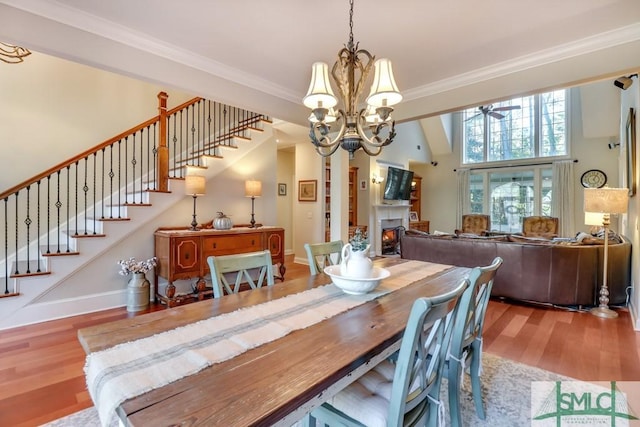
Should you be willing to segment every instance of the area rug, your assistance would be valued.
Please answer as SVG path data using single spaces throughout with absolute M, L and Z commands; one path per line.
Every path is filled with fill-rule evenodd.
M 557 374 L 504 359 L 484 352 L 482 377 L 483 394 L 487 415 L 484 421 L 477 418 L 471 394 L 471 388 L 467 375 L 464 382 L 461 399 L 462 409 L 462 417 L 466 426 L 474 427 L 479 426 L 499 426 L 509 427 L 530 425 L 531 387 L 532 381 L 546 381 L 565 380 L 570 379 Z M 54 421 L 44 425 L 48 427 L 100 427 L 97 411 L 92 407 Z M 445 425 L 450 425 L 445 381 L 443 385 L 443 391 L 442 398 L 446 408 L 447 419 Z

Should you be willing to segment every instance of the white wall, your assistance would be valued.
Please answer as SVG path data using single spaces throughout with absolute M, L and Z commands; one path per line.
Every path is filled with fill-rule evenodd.
M 631 313 L 634 320 L 634 325 L 636 330 L 640 330 L 640 293 L 638 289 L 640 277 L 640 237 L 639 225 L 640 217 L 640 186 L 639 171 L 636 170 L 636 177 L 637 187 L 635 196 L 630 198 L 628 215 L 623 216 L 622 225 L 625 235 L 629 237 L 632 241 L 633 246 L 632 255 L 632 286 L 633 288 L 630 299 L 631 307 Z M 620 117 L 621 153 L 626 149 L 626 132 L 627 120 L 630 108 L 634 108 L 636 121 L 636 169 L 640 168 L 640 157 L 638 139 L 638 133 L 640 129 L 640 83 L 637 76 L 633 77 L 634 82 L 631 87 L 621 93 Z M 620 176 L 623 176 L 626 167 L 625 158 L 621 155 L 620 164 Z
M 104 141 L 153 117 L 158 114 L 157 94 L 163 90 L 169 93 L 168 107 L 172 108 L 195 96 L 75 63 L 39 53 L 34 51 L 22 64 L 3 64 L 0 68 L 0 129 L 0 193 Z
M 293 211 L 294 218 L 293 233 L 294 238 L 293 247 L 295 255 L 295 259 L 306 264 L 306 256 L 303 245 L 308 242 L 324 242 L 324 229 L 323 225 L 324 217 L 323 181 L 324 177 L 324 158 L 317 154 L 312 144 L 306 143 L 296 145 L 295 156 L 295 180 L 292 194 L 294 198 Z M 298 202 L 298 180 L 317 180 L 317 198 L 316 202 Z
M 293 253 L 293 240 L 292 233 L 288 231 L 293 229 L 293 207 L 295 192 L 294 184 L 295 172 L 295 151 L 279 150 L 277 154 L 277 182 L 282 183 L 286 185 L 286 195 L 282 196 L 278 195 L 276 206 L 277 211 L 276 218 L 276 225 L 285 229 L 285 253 L 289 254 Z

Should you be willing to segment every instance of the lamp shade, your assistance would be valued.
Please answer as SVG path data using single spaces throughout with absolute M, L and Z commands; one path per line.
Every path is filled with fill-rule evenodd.
M 601 188 L 586 188 L 584 191 L 584 212 L 604 213 L 615 214 L 627 212 L 628 198 L 628 189 L 624 188 L 612 188 L 605 187 Z
M 376 107 L 382 107 L 391 106 L 397 104 L 402 100 L 402 96 L 399 91 L 395 82 L 392 69 L 392 64 L 390 60 L 386 58 L 382 58 L 375 61 L 374 65 L 375 69 L 374 81 L 371 87 L 371 91 L 367 99 L 367 103 Z
M 253 180 L 249 180 L 245 182 L 245 196 L 248 197 L 260 197 L 262 194 L 262 185 L 261 181 Z
M 311 109 L 320 108 L 326 108 L 328 109 L 337 105 L 337 99 L 334 94 L 329 79 L 328 64 L 321 62 L 315 62 L 312 67 L 312 77 L 308 91 L 303 101 L 304 105 Z
M 206 180 L 204 176 L 196 175 L 187 175 L 185 178 L 185 193 L 189 195 L 198 196 L 205 194 L 205 186 Z

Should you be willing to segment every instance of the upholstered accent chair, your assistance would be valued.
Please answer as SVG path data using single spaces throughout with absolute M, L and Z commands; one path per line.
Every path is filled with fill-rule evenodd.
M 455 231 L 456 234 L 475 234 L 480 236 L 484 235 L 489 231 L 490 227 L 490 216 L 482 214 L 466 214 L 462 216 L 462 222 L 461 229 Z
M 558 236 L 559 220 L 557 217 L 538 216 L 531 216 L 523 218 L 522 234 L 527 237 L 536 237 L 553 238 Z

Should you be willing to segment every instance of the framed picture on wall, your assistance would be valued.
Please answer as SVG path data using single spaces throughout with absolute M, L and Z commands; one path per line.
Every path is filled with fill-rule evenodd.
M 409 218 L 410 222 L 414 222 L 419 221 L 419 219 L 418 215 L 416 211 L 410 211 L 409 216 Z
M 316 201 L 317 197 L 317 180 L 300 180 L 299 182 L 298 201 Z
M 625 140 L 626 146 L 627 174 L 627 183 L 629 190 L 629 196 L 631 197 L 635 195 L 636 189 L 636 146 L 635 112 L 634 108 L 630 108 L 629 111 L 626 124 Z
M 286 184 L 284 183 L 279 183 L 278 186 L 278 195 L 281 196 L 286 196 Z

